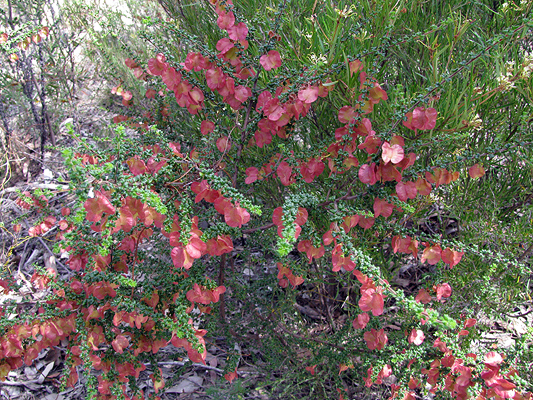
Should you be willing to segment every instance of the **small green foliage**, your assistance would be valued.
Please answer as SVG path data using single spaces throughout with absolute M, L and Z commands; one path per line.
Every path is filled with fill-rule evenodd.
M 144 44 L 137 49 L 115 28 L 121 14 L 111 12 L 101 23 L 110 31 L 89 33 L 118 78 L 114 93 L 125 105 L 110 138 L 91 141 L 76 137 L 80 146 L 62 150 L 74 200 L 70 214 L 61 216 L 62 247 L 68 251 L 70 274 L 65 280 L 38 268 L 32 280 L 39 289 L 52 289 L 39 315 L 26 315 L 0 323 L 9 363 L 0 363 L 0 377 L 20 361 L 32 362 L 41 350 L 69 338 L 66 386 L 76 385 L 75 364 L 83 367 L 90 397 L 112 394 L 119 397 L 138 387 L 131 375 L 150 363 L 154 393 L 165 388 L 155 354 L 168 343 L 186 352 L 190 364 L 205 361 L 208 335 L 226 336 L 226 380 L 236 379 L 228 391 L 235 399 L 245 396 L 245 380 L 239 379 L 239 365 L 248 356 L 269 375 L 261 389 L 277 398 L 331 398 L 356 388 L 381 397 L 427 395 L 430 388 L 444 399 L 501 390 L 506 398 L 529 389 L 526 339 L 507 351 L 481 347 L 486 315 L 508 312 L 527 300 L 530 287 L 531 179 L 531 50 L 525 42 L 530 25 L 529 4 L 494 10 L 491 2 L 363 2 L 353 3 L 219 1 L 214 4 L 182 1 L 178 5 L 162 0 L 168 19 L 142 17 Z M 38 224 L 28 230 L 29 236 L 45 235 L 58 221 L 43 192 L 21 194 L 17 205 L 44 213 Z M 242 351 L 235 338 L 252 337 L 260 350 Z M 491 375 L 497 368 L 501 385 L 496 389 Z M 381 386 L 391 374 L 396 378 L 395 385 Z M 36 341 L 33 329 L 46 339 Z M 90 371 L 102 369 L 97 379 Z

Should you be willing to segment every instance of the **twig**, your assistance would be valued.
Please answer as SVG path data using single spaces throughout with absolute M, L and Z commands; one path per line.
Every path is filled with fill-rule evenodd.
M 222 254 L 219 267 L 219 271 L 218 282 L 219 286 L 223 286 L 224 284 L 225 276 L 226 254 Z M 220 319 L 222 323 L 226 323 L 225 314 L 225 298 L 224 293 L 220 295 L 219 302 L 219 313 Z
M 212 370 L 223 374 L 224 370 L 214 367 L 200 363 L 192 363 L 192 366 L 209 370 Z M 158 362 L 157 365 L 169 365 L 184 366 L 189 363 L 187 362 L 175 361 L 165 361 L 161 362 Z M 151 366 L 151 363 L 144 363 L 145 366 Z
M 50 190 L 66 190 L 70 189 L 68 185 L 53 184 L 28 184 L 30 185 L 25 185 L 25 189 L 24 189 L 20 187 L 11 187 L 0 191 L 0 195 L 4 195 L 3 194 L 15 192 L 20 190 L 21 191 L 29 189 L 37 189 L 35 188 Z
M 322 344 L 333 347 L 337 349 L 343 351 L 347 351 L 346 347 L 330 342 L 315 338 L 302 335 L 296 333 L 289 330 L 281 323 L 277 325 L 286 333 L 299 339 L 308 340 L 310 340 L 320 344 Z
M 336 199 L 326 201 L 317 205 L 317 206 L 322 207 L 324 207 L 330 204 L 345 200 L 344 201 L 354 200 L 360 198 L 365 195 L 366 195 L 366 192 L 361 193 L 356 195 L 349 196 L 350 191 L 346 193 L 346 194 Z
M 251 97 L 248 101 L 248 105 L 246 110 L 245 119 L 242 127 L 241 134 L 240 142 L 238 147 L 237 154 L 235 160 L 236 160 L 234 173 L 232 179 L 233 186 L 236 187 L 237 185 L 237 179 L 238 167 L 242 154 L 244 146 L 244 142 L 246 138 L 250 117 L 250 113 L 252 108 L 253 102 Z M 254 94 L 257 88 L 257 84 L 259 77 L 259 73 L 255 76 L 252 92 Z
M 505 315 L 511 318 L 518 318 L 523 317 L 531 313 L 533 313 L 533 308 L 529 310 L 522 313 L 513 315 L 512 314 L 502 313 Z
M 68 276 L 69 276 L 73 275 L 70 269 L 68 268 L 56 258 L 56 260 L 55 260 L 66 272 Z M 48 251 L 51 255 L 55 254 L 53 252 L 46 244 L 42 239 L 41 237 L 37 236 L 37 238 L 41 243 Z
M 248 229 L 242 231 L 243 234 L 248 234 L 253 233 L 257 231 L 260 231 L 268 229 L 276 225 L 274 223 L 270 223 L 256 228 L 252 228 Z
M 324 298 L 324 297 L 320 291 L 319 287 L 318 293 L 322 304 L 324 309 L 325 309 L 328 319 L 329 324 L 330 324 L 332 331 L 337 331 L 335 323 L 331 314 L 327 303 Z M 320 272 L 317 265 L 315 260 L 314 259 L 312 264 L 318 277 L 320 277 Z M 326 288 L 325 283 L 322 283 L 322 290 L 324 290 L 324 292 L 327 292 Z
M 31 389 L 32 388 L 27 386 L 28 384 L 32 384 L 41 383 L 38 379 L 34 379 L 32 380 L 16 382 L 8 381 L 9 380 L 1 381 L 0 383 L 0 387 L 1 385 L 12 386 L 23 386 L 27 387 Z
M 523 253 L 517 260 L 517 263 L 519 263 L 524 260 L 527 255 L 533 250 L 533 242 Z

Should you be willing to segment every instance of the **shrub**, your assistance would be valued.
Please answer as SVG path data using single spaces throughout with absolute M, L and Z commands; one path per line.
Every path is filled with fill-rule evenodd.
M 230 342 L 246 334 L 226 307 L 248 306 L 256 328 L 266 333 L 261 344 L 272 350 L 282 348 L 287 369 L 300 370 L 291 383 L 289 376 L 270 388 L 277 396 L 296 396 L 304 373 L 313 376 L 306 390 L 323 398 L 342 397 L 387 383 L 382 395 L 410 399 L 428 390 L 441 398 L 530 398 L 526 351 L 475 348 L 481 329 L 479 321 L 487 294 L 503 297 L 512 280 L 529 276 L 528 252 L 486 236 L 486 223 L 501 223 L 512 212 L 531 210 L 528 197 L 515 199 L 511 193 L 528 179 L 531 134 L 528 117 L 519 107 L 527 96 L 529 56 L 521 44 L 530 29 L 527 5 L 499 15 L 482 4 L 450 5 L 450 10 L 431 4 L 406 7 L 386 2 L 351 5 L 265 3 L 258 14 L 253 2 L 234 5 L 228 0 L 198 6 L 206 17 L 194 33 L 186 30 L 188 17 L 184 11 L 179 23 L 148 18 L 143 36 L 156 47 L 150 60 L 127 59 L 125 64 L 147 80 L 145 97 L 152 100 L 144 116 L 122 115 L 115 117 L 116 133 L 105 150 L 81 138 L 79 148 L 63 150 L 77 204 L 62 211 L 60 247 L 69 254 L 70 277 L 60 281 L 52 271 L 36 271 L 34 284 L 50 288 L 50 296 L 36 314 L 18 316 L 4 322 L 2 375 L 35 359 L 39 351 L 68 337 L 66 386 L 77 382 L 77 365 L 84 369 L 91 397 L 143 396 L 134 379 L 149 365 L 156 394 L 165 386 L 155 355 L 168 344 L 184 349 L 192 362 L 204 362 L 206 333 L 199 324 L 221 324 Z M 256 282 L 243 280 L 239 262 L 251 266 L 253 249 L 258 263 L 275 266 L 277 275 Z M 513 74 L 490 76 L 487 62 L 513 56 Z M 425 275 L 411 285 L 402 287 L 399 273 L 409 267 Z M 491 205 L 478 203 L 483 189 L 500 187 Z M 118 91 L 126 108 L 141 101 L 124 88 Z M 226 366 L 226 380 L 236 379 L 238 354 Z M 262 358 L 276 367 L 280 351 L 263 351 Z M 299 303 L 305 296 L 323 312 L 313 314 Z M 508 228 L 522 236 L 529 229 L 522 219 Z M 511 134 L 498 127 L 509 117 L 515 123 Z M 307 318 L 324 319 L 321 334 Z M 159 31 L 176 38 L 176 42 L 161 41 Z M 484 289 L 485 293 L 468 293 L 467 284 Z M 17 289 L 6 280 L 1 282 L 6 291 Z M 482 123 L 495 126 L 490 135 L 482 127 Z M 125 126 L 136 129 L 136 135 L 125 134 Z M 505 298 L 504 310 L 517 303 Z M 501 209 L 512 198 L 512 211 Z M 526 291 L 515 289 L 517 302 Z M 514 177 L 506 188 L 500 179 Z M 498 283 L 489 282 L 490 274 L 497 274 Z M 101 370 L 97 378 L 87 372 Z

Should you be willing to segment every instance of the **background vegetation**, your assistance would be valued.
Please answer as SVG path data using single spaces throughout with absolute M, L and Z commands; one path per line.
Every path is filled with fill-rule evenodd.
M 33 1 L 2 4 L 6 40 L 2 40 L 2 91 L 0 99 L 6 153 L 4 187 L 20 183 L 9 174 L 21 166 L 21 151 L 14 142 L 32 142 L 33 159 L 43 162 L 47 144 L 62 145 L 70 189 L 67 197 L 49 192 L 49 208 L 36 206 L 42 216 L 36 226 L 67 203 L 73 214 L 65 219 L 75 229 L 61 246 L 71 246 L 71 260 L 48 290 L 53 309 L 59 291 L 75 278 L 88 287 L 98 282 L 117 284 L 115 296 L 87 295 L 82 307 L 100 309 L 99 322 L 82 318 L 83 311 L 76 311 L 77 326 L 66 349 L 66 368 L 77 368 L 72 349 L 97 325 L 113 329 L 113 315 L 119 310 L 143 313 L 156 321 L 154 341 L 184 336 L 197 346 L 198 331 L 187 329 L 189 317 L 206 330 L 208 344 L 223 350 L 226 374 L 241 370 L 239 383 L 210 389 L 208 396 L 235 399 L 247 393 L 275 398 L 389 397 L 398 384 L 402 396 L 425 396 L 430 362 L 443 356 L 433 345 L 438 337 L 447 343 L 456 358 L 466 359 L 468 353 L 480 354 L 470 395 L 496 396 L 482 377 L 484 355 L 491 349 L 507 355 L 503 369 L 516 368 L 518 375 L 506 375 L 523 394 L 532 390 L 531 325 L 514 333 L 512 346 L 504 348 L 494 337 L 494 328 L 527 316 L 532 304 L 532 122 L 532 77 L 533 64 L 531 2 L 466 1 L 329 2 L 313 1 L 239 1 L 233 10 L 237 21 L 248 26 L 248 48 L 242 55 L 243 64 L 254 66 L 256 77 L 235 81 L 253 89 L 245 109 L 233 110 L 208 85 L 202 72 L 184 70 L 183 64 L 191 51 L 216 58 L 218 41 L 228 35 L 218 27 L 215 3 L 189 1 L 130 4 L 127 12 L 75 1 L 58 6 Z M 297 171 L 299 159 L 336 159 L 324 154 L 340 126 L 338 109 L 364 103 L 367 93 L 349 63 L 361 59 L 366 75 L 389 95 L 367 115 L 375 132 L 383 141 L 400 134 L 405 140 L 405 154 L 416 153 L 416 164 L 405 171 L 407 181 L 440 169 L 459 172 L 458 180 L 434 186 L 431 194 L 396 203 L 395 182 L 361 183 L 355 167 L 345 174 L 329 174 L 331 165 L 310 184 L 298 174 L 293 185 L 281 185 L 277 175 L 247 185 L 247 169 L 286 159 Z M 119 257 L 127 231 L 95 233 L 84 206 L 96 190 L 106 190 L 116 210 L 127 197 L 136 198 L 165 215 L 177 214 L 182 232 L 190 233 L 192 216 L 198 215 L 203 242 L 222 234 L 232 235 L 233 252 L 197 259 L 186 277 L 172 272 L 171 247 L 160 229 L 142 245 L 138 244 L 125 272 L 118 268 L 99 271 L 90 260 L 86 271 L 72 271 L 72 254 Z M 333 272 L 331 252 L 309 264 L 306 254 L 297 250 L 298 242 L 308 238 L 317 246 L 325 232 L 351 214 L 372 217 L 374 197 L 385 197 L 404 209 L 388 218 L 378 217 L 372 229 L 356 228 L 356 235 L 337 234 L 359 269 L 386 289 L 384 314 L 372 316 L 366 330 L 384 328 L 390 341 L 383 350 L 369 351 L 362 331 L 351 324 L 360 313 L 361 281 L 348 272 Z M 329 95 L 313 103 L 306 117 L 290 122 L 288 138 L 274 136 L 270 145 L 246 147 L 262 117 L 254 109 L 259 93 L 285 87 L 284 102 L 318 82 L 331 82 Z M 88 135 L 83 133 L 73 97 L 83 84 L 97 77 L 109 86 L 100 106 L 127 120 L 124 128 L 111 124 Z M 205 106 L 197 116 L 188 113 L 150 70 L 149 60 L 159 53 L 206 95 Z M 27 214 L 13 211 L 4 222 L 5 231 L 18 232 L 5 235 L 4 281 L 11 292 L 21 288 L 20 265 L 12 260 L 32 233 Z M 196 203 L 189 184 L 203 180 L 256 215 L 243 227 L 225 226 L 221 216 L 205 201 Z M 397 235 L 429 243 L 464 252 L 460 263 L 450 268 L 442 261 L 434 265 L 394 250 L 390 240 Z M 132 176 L 129 162 L 135 154 L 147 163 L 154 146 L 180 142 L 183 160 L 172 159 L 159 174 Z M 197 283 L 211 290 L 223 285 L 227 290 L 210 312 L 191 317 L 187 293 Z M 291 227 L 299 207 L 305 207 L 310 215 L 297 242 L 288 227 L 282 240 L 272 223 L 273 210 L 282 205 L 286 224 Z M 23 323 L 45 326 L 36 320 L 65 320 L 71 314 L 48 310 L 40 316 L 30 312 L 3 323 L 5 343 Z M 445 282 L 454 290 L 451 298 L 429 304 L 435 313 L 420 322 L 424 312 L 414 300 L 420 289 L 432 290 Z M 405 115 L 418 107 L 437 109 L 437 118 L 433 129 L 411 130 L 404 126 Z M 103 380 L 94 374 L 90 348 L 80 344 L 88 394 L 96 393 Z M 305 283 L 280 288 L 277 263 L 283 263 Z M 111 335 L 100 349 L 101 359 L 133 362 L 116 349 Z M 268 72 L 261 67 L 260 57 L 275 49 L 281 55 L 281 66 Z M 368 370 L 374 384 L 385 364 L 393 365 L 393 379 L 365 387 Z M 409 346 L 405 337 L 413 329 L 423 329 L 427 340 L 419 347 Z M 178 356 L 172 352 L 138 356 L 146 366 Z M 380 157 L 357 148 L 352 152 L 359 165 L 379 161 Z M 81 44 L 92 68 L 82 71 L 74 58 L 74 49 Z M 436 397 L 462 397 L 441 382 Z M 217 124 L 214 133 L 203 135 L 200 123 L 207 118 Z M 74 122 L 69 134 L 59 135 L 60 122 L 69 116 Z M 222 154 L 216 140 L 227 136 L 234 145 Z M 162 301 L 150 311 L 146 300 L 156 291 Z M 467 171 L 477 163 L 486 173 L 476 180 Z M 457 336 L 467 318 L 476 319 L 475 327 Z M 46 25 L 50 33 L 25 46 Z M 17 303 L 4 302 L 6 315 L 13 314 Z M 82 302 L 74 289 L 66 300 Z M 461 376 L 453 367 L 440 376 Z M 154 388 L 158 386 L 157 368 L 152 368 Z M 148 88 L 164 94 L 147 98 Z M 404 367 L 415 358 L 416 372 Z M 129 338 L 134 342 L 139 333 L 132 327 Z M 226 73 L 236 73 L 221 61 Z M 248 364 L 258 376 L 247 374 Z M 179 372 L 196 367 L 187 364 Z

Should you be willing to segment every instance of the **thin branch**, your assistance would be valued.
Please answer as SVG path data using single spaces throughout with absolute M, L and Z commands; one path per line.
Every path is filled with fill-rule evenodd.
M 247 229 L 242 231 L 243 234 L 248 234 L 253 233 L 257 231 L 262 231 L 270 228 L 275 226 L 275 224 L 274 223 L 270 223 L 256 228 Z
M 526 257 L 533 249 L 533 242 L 522 254 L 517 260 L 517 263 L 519 263 L 523 261 Z

